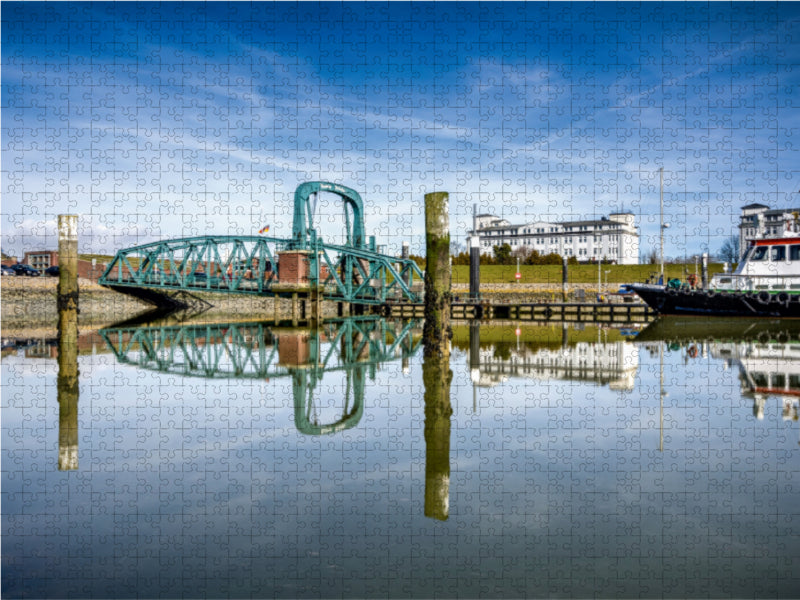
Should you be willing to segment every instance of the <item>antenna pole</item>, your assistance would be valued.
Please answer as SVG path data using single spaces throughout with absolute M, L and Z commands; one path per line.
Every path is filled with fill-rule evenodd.
M 662 283 L 666 284 L 664 276 L 664 230 L 663 197 L 663 167 L 659 169 L 660 179 L 660 274 Z

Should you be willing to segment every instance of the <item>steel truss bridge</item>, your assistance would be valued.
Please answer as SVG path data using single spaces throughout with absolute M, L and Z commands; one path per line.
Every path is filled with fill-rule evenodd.
M 210 235 L 160 241 L 119 250 L 99 279 L 99 284 L 161 306 L 185 305 L 185 295 L 200 292 L 288 297 L 300 294 L 314 298 L 358 304 L 383 304 L 391 300 L 417 304 L 422 301 L 423 274 L 413 260 L 377 253 L 374 235 L 366 240 L 364 222 L 363 203 L 358 193 L 349 188 L 328 182 L 305 182 L 296 189 L 294 200 L 293 234 L 291 239 L 262 236 L 232 236 Z M 313 225 L 313 216 L 321 193 L 333 193 L 343 200 L 346 234 L 345 245 L 326 244 Z
M 315 329 L 284 328 L 261 322 L 225 323 L 139 327 L 118 327 L 101 330 L 100 334 L 119 362 L 162 373 L 218 379 L 268 379 L 284 377 L 292 377 L 295 427 L 304 434 L 313 435 L 329 434 L 351 428 L 359 422 L 363 413 L 366 376 L 374 379 L 378 364 L 413 357 L 421 344 L 420 321 L 388 321 L 375 316 L 326 320 L 323 327 Z M 315 391 L 325 372 L 344 371 L 346 379 L 342 416 L 332 423 L 320 424 L 316 418 Z

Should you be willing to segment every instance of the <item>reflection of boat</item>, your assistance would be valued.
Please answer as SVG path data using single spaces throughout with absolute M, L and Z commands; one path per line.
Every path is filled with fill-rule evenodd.
M 778 397 L 783 403 L 782 411 L 784 420 L 798 420 L 798 398 L 800 398 L 800 344 L 796 337 L 793 341 L 780 342 L 774 339 L 763 342 L 716 342 L 709 345 L 711 357 L 726 360 L 728 364 L 738 366 L 742 394 L 753 399 L 754 403 L 753 410 L 755 416 L 761 420 L 764 415 L 764 407 L 768 396 Z
M 795 217 L 778 237 L 760 237 L 752 242 L 734 273 L 722 273 L 714 275 L 707 289 L 695 289 L 689 286 L 674 285 L 672 281 L 666 285 L 634 284 L 630 286 L 648 305 L 661 314 L 692 314 L 730 316 L 763 316 L 787 318 L 800 318 L 800 234 Z
M 724 360 L 728 366 L 738 368 L 742 395 L 753 399 L 753 414 L 759 419 L 763 418 L 766 401 L 769 396 L 778 397 L 782 403 L 783 420 L 797 420 L 800 395 L 800 321 L 793 320 L 765 319 L 748 320 L 738 319 L 684 317 L 662 317 L 650 324 L 636 337 L 636 343 L 652 347 L 654 342 L 662 342 L 661 349 L 665 345 L 685 353 L 686 361 L 709 355 L 713 359 Z
M 680 343 L 705 340 L 772 341 L 800 340 L 800 321 L 793 320 L 765 319 L 746 320 L 733 318 L 710 318 L 688 317 L 683 318 L 666 316 L 659 318 L 651 323 L 636 336 L 636 342 L 669 341 Z

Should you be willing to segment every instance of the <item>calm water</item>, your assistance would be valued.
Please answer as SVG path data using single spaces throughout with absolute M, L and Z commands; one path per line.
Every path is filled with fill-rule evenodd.
M 427 439 L 419 326 L 413 323 L 347 321 L 313 334 L 255 324 L 121 329 L 81 342 L 78 391 L 61 384 L 55 349 L 39 346 L 3 350 L 2 370 L 2 597 L 592 597 L 800 597 L 800 427 L 796 419 L 800 386 L 800 328 L 760 323 L 758 330 L 729 333 L 683 325 L 653 327 L 636 337 L 613 329 L 487 325 L 455 328 L 449 415 L 441 412 Z M 698 343 L 686 331 L 718 341 Z

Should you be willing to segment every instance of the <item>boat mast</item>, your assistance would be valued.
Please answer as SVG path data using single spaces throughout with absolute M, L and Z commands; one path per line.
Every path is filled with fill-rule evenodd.
M 659 169 L 660 177 L 660 275 L 662 284 L 666 284 L 664 277 L 664 225 L 663 202 L 663 167 Z

